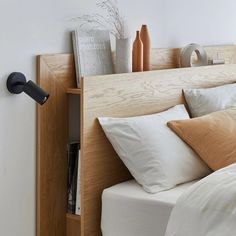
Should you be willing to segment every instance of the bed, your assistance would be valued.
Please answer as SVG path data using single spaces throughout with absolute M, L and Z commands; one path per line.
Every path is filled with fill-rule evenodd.
M 103 236 L 124 236 L 141 235 L 150 236 L 154 235 L 163 236 L 211 236 L 231 236 L 235 234 L 236 207 L 235 202 L 236 184 L 236 153 L 235 149 L 236 131 L 236 87 L 235 83 L 225 85 L 198 89 L 194 88 L 182 89 L 189 109 L 189 115 L 184 104 L 176 105 L 164 111 L 153 114 L 122 118 L 116 117 L 99 117 L 98 119 L 108 139 L 123 162 L 132 174 L 136 181 L 124 182 L 104 190 L 102 196 L 102 216 L 101 225 Z M 202 179 L 190 183 L 190 181 L 198 178 Z M 201 176 L 193 175 L 195 171 Z M 189 118 L 191 113 L 193 119 Z M 191 164 L 190 158 L 194 160 Z M 179 180 L 180 176 L 184 178 Z
M 182 184 L 172 189 L 155 194 L 151 194 L 147 193 L 137 184 L 135 180 L 131 180 L 119 184 L 104 190 L 102 197 L 102 214 L 101 225 L 103 236 L 152 236 L 156 235 L 160 236 L 164 236 L 169 218 L 171 212 L 177 200 L 185 190 L 198 181 L 193 181 L 188 183 Z
M 117 187 L 111 187 L 133 178 L 113 149 L 97 120 L 101 116 L 125 117 L 136 116 L 160 112 L 178 104 L 186 103 L 182 94 L 182 88 L 204 88 L 236 82 L 236 65 L 221 65 L 196 68 L 174 69 L 139 73 L 87 77 L 83 79 L 80 93 L 81 99 L 81 213 L 80 221 L 82 236 L 96 236 L 101 235 L 101 225 L 102 195 L 105 188 L 104 197 L 107 191 L 114 194 Z M 39 71 L 38 81 L 41 87 L 48 91 L 51 96 L 49 101 L 42 108 L 38 108 L 38 132 L 37 209 L 37 227 L 38 235 L 65 235 L 66 227 L 66 147 L 68 131 L 66 127 L 68 106 L 66 93 L 67 89 L 74 85 L 75 78 L 73 56 L 66 54 L 64 55 L 49 55 L 40 57 L 38 65 Z M 105 218 L 103 218 L 103 230 L 105 230 Z

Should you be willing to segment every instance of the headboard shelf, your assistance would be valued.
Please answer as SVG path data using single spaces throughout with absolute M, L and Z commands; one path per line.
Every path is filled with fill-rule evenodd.
M 81 83 L 81 88 L 76 88 L 73 54 L 55 54 L 55 55 L 38 56 L 38 84 L 50 93 L 50 98 L 45 105 L 37 107 L 37 236 L 101 236 L 100 224 L 101 214 L 101 192 L 106 188 L 131 178 L 130 174 L 116 154 L 97 121 L 97 117 L 106 116 L 121 117 L 134 116 L 154 113 L 162 111 L 170 107 L 181 103 L 185 103 L 182 92 L 182 88 L 204 88 L 236 82 L 236 65 L 225 65 L 177 69 L 173 70 L 161 70 L 148 72 L 112 75 L 85 77 Z M 68 120 L 69 98 L 68 94 L 80 94 L 80 117 L 81 157 L 81 217 L 66 214 L 67 206 L 67 159 L 66 148 L 68 140 Z
M 69 94 L 81 94 L 81 88 L 68 88 L 66 92 Z
M 79 215 L 69 214 L 67 213 L 66 215 L 67 229 L 66 235 L 69 236 L 76 236 L 80 235 L 80 229 L 81 219 Z

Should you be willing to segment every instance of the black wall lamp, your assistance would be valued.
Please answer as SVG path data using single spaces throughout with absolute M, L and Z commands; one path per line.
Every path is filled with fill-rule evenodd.
M 32 98 L 38 103 L 41 105 L 42 105 L 46 102 L 49 97 L 49 94 L 45 91 L 42 89 L 32 81 L 30 80 L 27 82 L 25 75 L 19 72 L 14 72 L 10 74 L 7 80 L 7 88 L 10 93 L 17 94 L 24 92 Z

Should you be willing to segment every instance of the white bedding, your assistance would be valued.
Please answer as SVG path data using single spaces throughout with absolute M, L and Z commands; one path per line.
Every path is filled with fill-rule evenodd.
M 189 188 L 179 199 L 171 214 L 167 229 L 166 236 L 236 236 L 236 164 L 233 164 L 210 175 Z
M 131 180 L 114 186 L 105 190 L 104 191 L 102 197 L 102 218 L 101 225 L 103 236 L 164 236 L 170 214 L 177 200 L 183 192 L 196 182 L 195 181 L 177 186 L 173 189 L 154 194 L 147 193 L 133 180 Z

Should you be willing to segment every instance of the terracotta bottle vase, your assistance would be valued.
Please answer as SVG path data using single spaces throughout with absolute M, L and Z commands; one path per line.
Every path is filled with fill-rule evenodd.
M 143 70 L 145 71 L 149 71 L 150 69 L 150 52 L 151 48 L 150 43 L 150 38 L 148 29 L 147 25 L 142 25 L 140 35 L 143 45 Z
M 136 37 L 134 42 L 133 45 L 133 55 L 132 53 L 133 59 L 132 57 L 133 61 L 133 66 L 132 71 L 134 72 L 138 72 L 143 71 L 143 44 L 140 37 L 140 33 L 138 30 L 136 33 Z

